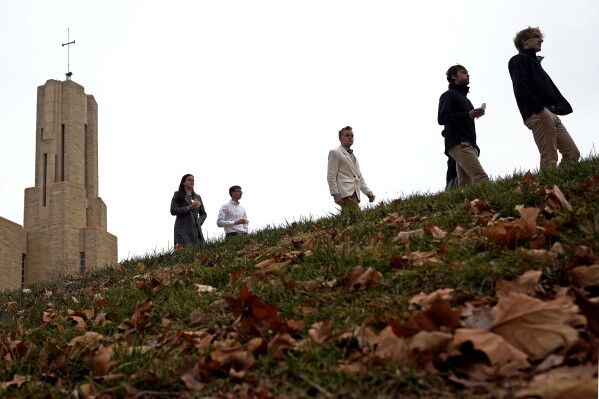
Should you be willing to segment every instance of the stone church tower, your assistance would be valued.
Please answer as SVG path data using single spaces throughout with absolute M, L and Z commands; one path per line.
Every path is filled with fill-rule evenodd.
M 94 97 L 85 93 L 83 87 L 69 79 L 63 81 L 49 80 L 37 90 L 35 185 L 25 190 L 24 222 L 23 227 L 0 217 L 0 289 L 17 288 L 23 285 L 47 280 L 117 262 L 117 237 L 107 232 L 107 207 L 99 196 L 98 177 L 98 109 Z

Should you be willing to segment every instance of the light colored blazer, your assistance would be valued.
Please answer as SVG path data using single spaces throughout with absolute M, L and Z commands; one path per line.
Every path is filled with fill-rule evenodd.
M 361 173 L 357 159 L 354 161 L 354 157 L 350 154 L 341 145 L 339 147 L 330 151 L 328 157 L 327 179 L 331 196 L 338 193 L 342 198 L 350 196 L 355 192 L 360 199 L 360 191 L 367 195 L 371 192 L 366 183 Z

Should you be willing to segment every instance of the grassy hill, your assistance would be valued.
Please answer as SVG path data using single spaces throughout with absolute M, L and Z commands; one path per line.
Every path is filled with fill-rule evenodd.
M 599 157 L 590 158 L 537 174 L 521 173 L 492 182 L 432 195 L 417 194 L 353 213 L 295 222 L 283 227 L 266 228 L 247 237 L 127 260 L 112 267 L 0 294 L 0 396 L 8 398 L 180 398 L 596 398 L 599 322 Z

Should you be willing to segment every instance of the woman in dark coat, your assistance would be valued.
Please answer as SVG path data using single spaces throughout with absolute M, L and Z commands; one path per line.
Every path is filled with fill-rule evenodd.
M 174 239 L 175 249 L 178 245 L 187 246 L 193 244 L 198 241 L 204 242 L 204 238 L 202 232 L 201 227 L 207 216 L 201 197 L 194 190 L 194 175 L 187 174 L 182 177 L 179 190 L 175 192 L 171 201 L 170 213 L 176 217 L 174 228 Z

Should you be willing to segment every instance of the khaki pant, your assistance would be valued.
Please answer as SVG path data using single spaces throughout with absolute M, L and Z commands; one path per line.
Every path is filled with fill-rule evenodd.
M 489 179 L 486 173 L 482 167 L 479 161 L 477 152 L 469 142 L 463 142 L 457 144 L 448 149 L 448 153 L 456 162 L 456 168 L 458 180 L 458 186 L 462 186 L 483 181 L 488 181 Z
M 355 208 L 359 209 L 359 200 L 356 193 L 354 192 L 351 196 L 342 198 L 341 207 L 344 208 Z
M 524 123 L 532 132 L 536 144 L 540 154 L 540 169 L 550 166 L 556 166 L 558 161 L 558 155 L 558 149 L 562 156 L 562 160 L 571 161 L 576 161 L 580 158 L 580 153 L 576 145 L 565 127 L 561 122 L 558 116 L 554 114 L 545 107 L 542 111 L 529 117 Z

